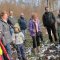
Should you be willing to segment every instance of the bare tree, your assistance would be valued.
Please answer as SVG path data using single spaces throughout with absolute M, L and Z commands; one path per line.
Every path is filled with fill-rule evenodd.
M 47 4 L 47 0 L 17 0 L 19 1 L 13 0 L 0 0 L 1 1 L 0 6 L 0 11 L 5 10 L 9 11 L 12 10 L 14 11 L 14 15 L 17 16 L 19 16 L 21 12 L 24 12 L 27 18 L 31 15 L 32 12 L 37 12 L 37 13 L 41 19 L 43 12 L 44 14 L 44 9 Z M 57 0 L 48 0 L 49 2 L 49 7 L 52 8 L 54 9 L 52 10 L 57 9 L 56 7 L 58 3 L 57 4 Z

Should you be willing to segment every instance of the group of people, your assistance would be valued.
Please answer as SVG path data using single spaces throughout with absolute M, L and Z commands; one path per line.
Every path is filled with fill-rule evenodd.
M 25 54 L 25 50 L 23 45 L 25 38 L 24 34 L 25 34 L 26 25 L 26 21 L 25 21 L 23 16 L 25 15 L 22 13 L 21 14 L 20 18 L 19 18 L 17 23 L 16 21 L 16 19 L 17 18 L 13 17 L 13 11 L 11 11 L 8 13 L 7 11 L 3 11 L 2 13 L 1 11 L 0 18 L 0 42 L 1 40 L 0 48 L 1 46 L 0 54 L 0 60 L 3 60 L 4 57 L 4 60 L 12 60 L 13 59 L 12 54 L 12 49 L 11 48 L 13 44 L 14 46 L 12 47 L 16 46 L 15 47 L 17 51 L 17 53 L 19 60 L 27 60 Z M 4 50 L 2 47 L 3 44 L 4 48 Z M 20 21 L 19 22 L 19 20 L 20 20 Z M 22 23 L 23 23 L 23 24 L 22 25 Z M 21 25 L 23 26 L 20 26 Z M 21 28 L 20 29 L 20 27 L 21 27 Z M 3 57 L 2 58 L 2 56 L 3 56 Z M 2 44 L 2 45 L 1 45 L 1 44 Z
M 52 12 L 53 11 L 50 11 L 48 7 L 45 7 L 45 12 L 42 17 L 42 20 L 43 24 L 47 31 L 50 42 L 50 44 L 54 43 L 56 45 L 60 44 L 60 10 L 58 15 L 57 19 Z M 40 39 L 43 43 L 44 45 L 44 41 L 43 36 L 41 29 L 42 30 L 40 25 L 40 21 L 37 15 L 35 14 L 33 14 L 29 22 L 29 31 L 33 41 L 33 46 L 35 54 L 39 53 L 40 49 Z M 56 22 L 57 24 L 57 29 L 56 26 Z M 53 38 L 54 35 L 54 40 Z M 52 36 L 52 34 L 53 34 L 53 35 Z
M 33 13 L 29 20 L 29 25 L 27 26 L 27 22 L 26 21 L 24 15 L 24 13 L 21 13 L 20 17 L 17 21 L 16 17 L 13 16 L 13 11 L 10 11 L 9 13 L 5 11 L 3 11 L 2 13 L 1 11 L 0 18 L 0 60 L 3 60 L 4 57 L 4 60 L 12 60 L 12 53 L 11 46 L 12 44 L 14 48 L 14 45 L 17 52 L 18 58 L 20 60 L 27 60 L 26 54 L 25 53 L 24 42 L 26 39 L 25 34 L 26 36 L 25 32 L 26 34 L 26 30 L 28 26 L 29 33 L 30 31 L 30 36 L 32 37 L 33 43 L 33 49 L 36 56 L 38 52 L 39 54 L 40 50 L 40 39 L 44 45 L 43 35 L 41 30 L 40 21 L 37 14 L 35 13 Z M 50 12 L 48 7 L 45 7 L 45 13 L 43 15 L 42 19 L 44 27 L 47 29 L 48 34 L 50 41 L 50 43 L 55 43 L 57 45 L 59 42 L 60 44 L 60 10 L 57 18 L 57 20 L 54 15 L 51 11 Z M 53 42 L 53 40 L 51 32 L 52 30 L 52 34 L 53 32 L 55 42 Z M 57 21 L 57 28 L 56 30 L 55 24 Z M 57 38 L 57 34 L 58 32 L 58 36 Z

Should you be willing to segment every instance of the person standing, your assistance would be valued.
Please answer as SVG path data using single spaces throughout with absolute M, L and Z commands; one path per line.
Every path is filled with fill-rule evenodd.
M 39 21 L 38 17 L 36 13 L 32 14 L 32 17 L 29 22 L 29 31 L 33 41 L 33 47 L 35 55 L 40 52 L 40 41 L 39 39 L 40 37 L 42 42 L 43 40 L 43 38 L 41 34 L 41 30 Z
M 9 11 L 8 21 L 7 21 L 9 25 L 15 25 L 15 23 L 17 23 L 16 17 L 14 17 L 13 11 Z
M 24 15 L 25 14 L 21 13 L 20 18 L 19 17 L 18 22 L 22 32 L 24 35 L 25 37 L 27 27 L 27 23 L 24 17 Z
M 4 12 L 1 12 L 1 16 L 0 23 L 0 38 L 2 41 L 11 59 L 11 53 L 12 55 L 11 50 L 10 44 L 12 41 L 10 31 L 9 24 L 7 23 L 8 17 L 8 13 L 6 11 L 2 11 Z M 6 58 L 5 60 L 7 60 Z
M 13 12 L 14 11 L 10 11 L 9 13 L 8 20 L 9 21 L 7 21 L 10 26 L 10 30 L 11 36 L 14 32 L 13 26 L 16 24 L 14 23 L 17 23 L 16 17 L 14 17 Z
M 59 45 L 60 43 L 60 11 L 59 9 L 59 13 L 57 17 L 57 29 L 59 40 Z
M 24 34 L 21 32 L 20 27 L 18 23 L 17 22 L 14 26 L 14 34 L 12 36 L 13 43 L 15 44 L 17 48 L 16 48 L 19 60 L 28 60 L 26 58 L 24 46 Z
M 51 30 L 54 36 L 55 42 L 57 42 L 57 38 L 55 25 L 56 20 L 54 14 L 51 12 L 50 12 L 48 7 L 45 7 L 45 14 L 44 12 L 43 16 L 42 20 L 43 18 L 43 24 L 44 26 L 47 30 L 49 38 L 51 43 L 53 43 L 53 40 L 51 32 Z

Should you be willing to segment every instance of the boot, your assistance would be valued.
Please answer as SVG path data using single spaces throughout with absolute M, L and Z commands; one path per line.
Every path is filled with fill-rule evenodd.
M 32 49 L 34 50 L 34 55 L 37 55 L 37 48 Z
M 37 51 L 39 54 L 40 50 L 40 46 L 37 47 Z

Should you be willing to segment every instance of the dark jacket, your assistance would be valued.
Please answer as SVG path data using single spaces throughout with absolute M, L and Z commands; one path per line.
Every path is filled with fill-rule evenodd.
M 8 19 L 8 21 L 7 21 L 10 26 L 14 26 L 17 22 L 17 21 L 16 17 L 11 16 L 13 17 L 9 16 Z
M 11 26 L 13 26 L 13 23 L 8 19 L 7 23 Z
M 52 12 L 45 12 L 43 15 L 43 24 L 46 28 L 47 27 L 51 26 L 55 24 L 55 17 Z
M 21 30 L 25 30 L 27 28 L 27 24 L 25 19 L 22 17 L 21 16 L 19 20 L 18 18 L 19 27 L 20 25 Z
M 57 21 L 58 28 L 60 25 L 60 14 L 58 14 Z

